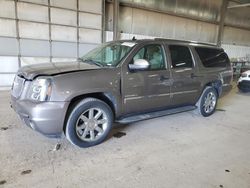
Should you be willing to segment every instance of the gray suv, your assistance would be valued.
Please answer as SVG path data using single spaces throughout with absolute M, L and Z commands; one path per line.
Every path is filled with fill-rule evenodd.
M 90 52 L 76 62 L 40 64 L 22 67 L 17 73 L 12 87 L 11 98 L 11 105 L 25 124 L 35 130 L 49 137 L 57 137 L 64 134 L 71 143 L 80 147 L 89 147 L 103 142 L 111 130 L 113 122 L 117 122 L 125 124 L 147 119 L 190 110 L 197 109 L 203 117 L 209 116 L 214 113 L 218 98 L 231 88 L 232 70 L 228 57 L 222 48 L 207 44 L 183 41 L 162 39 L 154 39 L 152 40 L 129 40 L 108 42 L 101 45 Z

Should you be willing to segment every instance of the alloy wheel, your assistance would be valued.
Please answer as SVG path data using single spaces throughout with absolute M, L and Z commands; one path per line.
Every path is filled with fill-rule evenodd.
M 99 108 L 90 108 L 81 114 L 78 119 L 75 126 L 76 133 L 78 137 L 79 138 L 84 141 L 91 142 L 98 140 L 105 132 L 107 130 L 108 126 L 107 114 L 101 109 Z
M 216 105 L 216 101 L 217 97 L 216 97 L 215 93 L 211 92 L 209 92 L 205 98 L 205 101 L 203 107 L 205 112 L 207 113 L 211 113 L 214 109 Z

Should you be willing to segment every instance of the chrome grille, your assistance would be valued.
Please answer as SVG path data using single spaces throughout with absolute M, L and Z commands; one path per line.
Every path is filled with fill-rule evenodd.
M 22 92 L 25 80 L 25 79 L 22 78 L 18 76 L 16 76 L 14 80 L 11 93 L 12 93 L 12 97 L 13 96 L 16 98 L 20 97 L 20 96 Z

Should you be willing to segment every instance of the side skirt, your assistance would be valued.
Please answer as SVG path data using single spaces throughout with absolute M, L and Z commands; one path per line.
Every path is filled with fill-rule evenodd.
M 164 116 L 179 113 L 193 110 L 197 108 L 196 106 L 183 106 L 185 107 L 181 107 L 170 109 L 164 110 L 151 112 L 137 115 L 134 115 L 127 117 L 116 120 L 116 122 L 123 124 L 126 124 L 143 120 L 155 118 Z

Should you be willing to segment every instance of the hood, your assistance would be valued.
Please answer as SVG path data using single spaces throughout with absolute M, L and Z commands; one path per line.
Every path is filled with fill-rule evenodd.
M 245 74 L 250 75 L 250 70 L 246 70 L 248 71 L 244 71 L 243 74 Z
M 31 65 L 20 68 L 17 74 L 27 79 L 33 80 L 31 79 L 33 79 L 39 75 L 42 75 L 51 76 L 66 73 L 80 71 L 92 70 L 101 68 L 96 65 L 92 65 L 79 61 L 75 61 L 77 62 L 64 62 L 50 63 L 46 63 Z

